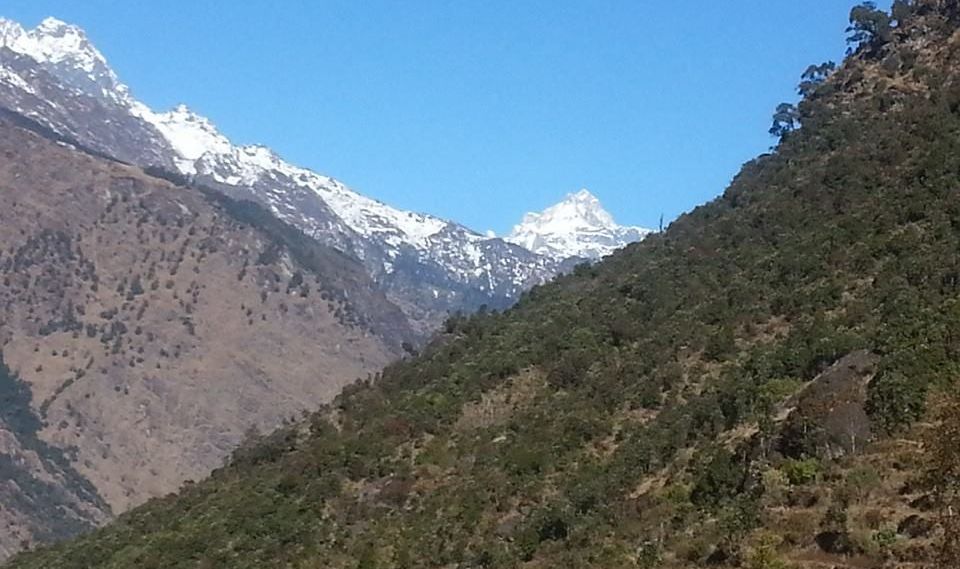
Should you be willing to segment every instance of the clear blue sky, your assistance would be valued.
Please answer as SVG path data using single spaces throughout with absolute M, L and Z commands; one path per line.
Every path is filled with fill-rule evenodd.
M 807 64 L 842 57 L 847 14 L 854 0 L 753 0 L 677 2 L 642 0 L 447 1 L 177 0 L 134 2 L 127 0 L 3 0 L 0 14 L 32 27 L 48 14 L 82 26 L 139 98 L 161 110 L 183 101 L 212 120 L 237 143 L 266 143 L 289 160 L 338 178 L 360 191 L 394 205 L 444 216 L 481 230 L 507 231 L 525 211 L 541 209 L 582 186 L 592 189 L 621 223 L 655 226 L 661 213 L 669 219 L 721 193 L 742 163 L 771 146 L 767 130 L 776 103 L 794 99 L 794 87 Z

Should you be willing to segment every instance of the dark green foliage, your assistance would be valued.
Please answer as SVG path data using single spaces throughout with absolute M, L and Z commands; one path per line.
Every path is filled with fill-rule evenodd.
M 798 94 L 805 98 L 813 96 L 816 92 L 824 83 L 830 75 L 836 69 L 836 65 L 832 60 L 818 65 L 810 65 L 804 72 L 801 77 L 801 81 L 798 87 Z
M 772 120 L 773 122 L 769 132 L 773 137 L 781 138 L 800 127 L 800 115 L 797 109 L 794 105 L 787 103 L 781 103 L 776 109 Z
M 854 7 L 850 12 L 847 43 L 851 45 L 851 49 L 865 49 L 871 53 L 875 53 L 884 45 L 892 40 L 892 27 L 891 16 L 885 12 L 877 8 L 876 3 L 871 1 L 866 1 Z M 898 11 L 902 11 L 901 7 Z
M 743 490 L 746 476 L 744 469 L 745 463 L 730 452 L 725 449 L 718 449 L 700 468 L 696 475 L 690 501 L 697 505 L 715 507 L 733 498 Z
M 880 374 L 870 386 L 868 405 L 868 411 L 881 430 L 887 433 L 893 433 L 919 419 L 924 412 L 927 389 L 927 383 L 916 377 L 908 377 L 898 372 L 894 371 Z
M 807 484 L 815 480 L 820 471 L 820 463 L 815 459 L 805 459 L 803 460 L 792 460 L 788 461 L 783 465 L 782 469 L 788 481 L 792 485 L 800 485 Z
M 179 173 L 173 172 L 157 166 L 148 166 L 144 168 L 144 172 L 149 175 L 158 178 L 164 179 L 178 186 L 186 186 L 190 185 L 190 181 L 189 177 Z
M 899 29 L 905 26 L 914 15 L 918 7 L 917 4 L 918 4 L 917 0 L 894 0 L 891 9 L 891 21 L 895 23 Z
M 33 437 L 42 427 L 42 423 L 35 415 L 31 409 L 32 393 L 29 386 L 13 375 L 4 362 L 2 352 L 0 352 L 0 421 L 14 432 Z

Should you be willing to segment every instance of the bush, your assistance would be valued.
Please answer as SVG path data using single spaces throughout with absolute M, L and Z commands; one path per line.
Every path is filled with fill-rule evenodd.
M 741 490 L 744 479 L 744 465 L 737 460 L 733 454 L 725 449 L 718 449 L 707 463 L 701 466 L 694 475 L 695 481 L 690 497 L 693 504 L 700 506 L 716 506 L 733 497 Z
M 892 434 L 902 429 L 920 418 L 925 410 L 925 404 L 927 387 L 925 382 L 915 378 L 909 378 L 901 373 L 894 371 L 888 371 L 877 376 L 870 384 L 868 393 L 867 408 L 868 415 L 881 432 Z
M 788 569 L 787 563 L 780 558 L 776 550 L 783 541 L 779 536 L 765 533 L 759 536 L 747 554 L 746 569 Z
M 821 471 L 821 466 L 819 461 L 815 457 L 802 460 L 788 460 L 781 468 L 788 481 L 791 485 L 796 486 L 808 484 L 816 480 Z

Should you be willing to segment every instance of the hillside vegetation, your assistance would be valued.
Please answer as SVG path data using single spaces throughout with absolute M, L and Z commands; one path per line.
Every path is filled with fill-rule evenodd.
M 893 17 L 865 5 L 853 14 L 854 51 L 836 71 L 805 73 L 801 105 L 778 108 L 776 150 L 747 164 L 721 197 L 677 219 L 666 231 L 529 293 L 508 312 L 453 319 L 421 354 L 390 366 L 371 381 L 359 382 L 309 419 L 248 444 L 211 478 L 139 508 L 86 538 L 19 557 L 13 568 L 203 568 L 704 567 L 934 567 L 944 538 L 935 513 L 957 478 L 937 477 L 957 470 L 947 447 L 929 464 L 925 436 L 938 437 L 934 410 L 953 387 L 960 356 L 960 51 L 955 2 L 898 2 Z

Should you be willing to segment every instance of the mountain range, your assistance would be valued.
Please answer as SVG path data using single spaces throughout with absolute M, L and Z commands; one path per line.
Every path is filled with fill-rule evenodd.
M 543 213 L 536 222 L 530 217 L 507 239 L 491 238 L 459 224 L 429 215 L 401 210 L 362 195 L 337 180 L 291 164 L 263 145 L 235 146 L 212 122 L 182 105 L 166 113 L 157 113 L 135 98 L 81 29 L 50 17 L 30 31 L 15 22 L 0 19 L 0 104 L 39 122 L 83 146 L 113 158 L 172 175 L 235 197 L 254 200 L 303 232 L 360 260 L 391 300 L 399 306 L 424 338 L 451 312 L 475 310 L 484 304 L 495 309 L 510 306 L 523 291 L 582 261 L 595 259 L 644 236 L 647 230 L 617 226 L 596 200 L 582 193 Z

